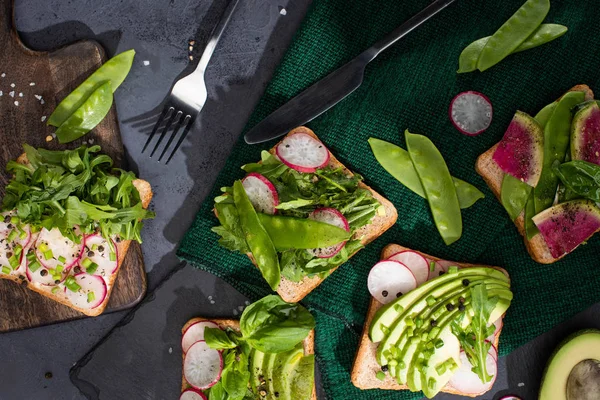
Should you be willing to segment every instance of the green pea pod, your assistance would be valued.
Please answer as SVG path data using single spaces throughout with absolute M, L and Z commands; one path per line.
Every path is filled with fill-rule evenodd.
M 129 73 L 134 58 L 135 52 L 132 48 L 115 56 L 106 62 L 91 75 L 65 98 L 59 104 L 49 118 L 47 124 L 52 126 L 59 127 L 78 109 L 82 106 L 89 96 L 101 85 L 107 81 L 110 82 L 111 94 L 118 88 Z
M 552 169 L 554 164 L 564 162 L 569 147 L 572 116 L 571 109 L 580 103 L 584 101 L 584 93 L 577 91 L 567 93 L 561 98 L 544 128 L 544 155 L 542 171 L 540 179 L 534 190 L 535 204 L 535 208 L 536 214 L 551 206 L 555 197 L 558 185 L 558 178 Z
M 244 233 L 248 246 L 258 267 L 266 281 L 273 290 L 277 290 L 280 282 L 280 267 L 277 252 L 273 243 L 269 235 L 261 223 L 258 216 L 243 187 L 240 180 L 234 182 L 233 189 L 234 202 L 239 214 L 241 228 Z
M 558 103 L 559 102 L 554 102 L 547 105 L 541 110 L 538 112 L 534 118 L 540 125 L 543 129 L 547 125 L 548 121 L 554 112 Z
M 530 193 L 529 197 L 525 206 L 525 210 L 524 214 L 525 220 L 524 224 L 525 226 L 525 233 L 528 240 L 530 240 L 540 232 L 532 219 L 536 215 L 535 208 L 534 193 L 533 189 Z
M 600 165 L 598 165 L 581 160 L 575 160 L 554 167 L 554 172 L 566 187 L 571 196 L 577 195 L 600 203 Z
M 533 33 L 510 54 L 513 54 L 540 46 L 560 37 L 566 33 L 568 29 L 566 26 L 555 24 L 543 24 Z M 481 53 L 491 36 L 488 36 L 477 40 L 468 45 L 461 53 L 459 59 L 459 66 L 458 73 L 465 73 L 477 70 L 477 63 Z
M 388 142 L 370 137 L 368 141 L 375 157 L 380 165 L 397 180 L 420 197 L 426 198 L 425 192 L 408 152 L 400 147 Z M 453 177 L 453 179 L 459 201 L 460 208 L 465 209 L 473 205 L 476 201 L 485 197 L 483 193 L 474 186 L 460 179 Z
M 425 191 L 436 226 L 446 245 L 450 245 L 459 239 L 462 234 L 462 218 L 456 190 L 447 166 L 440 152 L 428 138 L 422 135 L 412 134 L 407 130 L 405 136 L 409 154 Z
M 505 174 L 502 184 L 501 191 L 501 201 L 504 207 L 513 221 L 518 217 L 525 207 L 531 192 L 532 187 L 508 174 Z
M 348 240 L 352 234 L 338 227 L 327 223 L 305 218 L 298 218 L 258 213 L 259 220 L 269 235 L 275 247 L 278 251 L 290 249 L 312 249 L 332 246 Z
M 113 99 L 110 82 L 105 82 L 96 89 L 85 101 L 79 108 L 78 107 L 57 130 L 56 135 L 60 143 L 69 143 L 83 136 L 100 123 L 108 113 L 112 105 Z
M 545 18 L 550 8 L 550 0 L 527 0 L 492 36 L 487 42 L 482 50 L 479 58 L 477 64 L 478 69 L 483 72 L 501 61 L 519 47 L 541 24 Z

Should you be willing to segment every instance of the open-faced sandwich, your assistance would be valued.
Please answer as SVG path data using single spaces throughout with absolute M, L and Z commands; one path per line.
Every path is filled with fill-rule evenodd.
M 546 106 L 534 118 L 523 112 L 517 111 L 502 140 L 478 158 L 476 169 L 502 203 L 524 238 L 527 249 L 534 260 L 546 264 L 555 262 L 589 239 L 594 233 L 600 230 L 600 123 L 600 109 L 591 89 L 585 85 L 577 85 L 558 100 Z
M 243 312 L 240 320 L 194 318 L 187 322 L 182 330 L 183 371 L 181 400 L 205 400 L 209 399 L 254 400 L 258 398 L 268 400 L 316 400 L 314 381 L 314 320 L 311 314 L 301 305 L 283 302 L 279 296 L 270 295 L 248 306 Z
M 360 389 L 378 389 L 422 391 L 430 399 L 440 391 L 471 397 L 483 394 L 492 387 L 496 375 L 499 338 L 502 326 L 502 319 L 512 300 L 509 279 L 504 269 L 445 261 L 392 243 L 382 250 L 382 260 L 371 269 L 368 279 L 368 288 L 372 296 L 363 332 L 351 375 L 352 383 Z
M 393 225 L 397 218 L 397 212 L 391 203 L 362 182 L 362 177 L 351 172 L 334 157 L 312 131 L 303 126 L 293 130 L 269 152 L 263 151 L 261 162 L 244 165 L 242 169 L 247 172 L 246 177 L 223 189 L 224 194 L 215 199 L 215 212 L 221 224 L 212 230 L 221 236 L 219 243 L 226 248 L 248 255 L 260 271 L 273 290 L 277 291 L 285 301 L 295 302 L 300 300 L 321 283 L 323 279 L 365 245 L 379 236 Z
M 25 285 L 32 290 L 90 316 L 100 315 L 107 305 L 117 274 L 132 240 L 141 241 L 140 234 L 143 219 L 152 218 L 154 214 L 146 210 L 153 195 L 149 183 L 136 178 L 133 173 L 113 168 L 110 156 L 99 154 L 100 146 L 80 147 L 74 150 L 52 151 L 24 146 L 26 152 L 16 160 L 8 163 L 7 170 L 14 175 L 5 189 L 0 224 L 0 278 L 12 280 Z

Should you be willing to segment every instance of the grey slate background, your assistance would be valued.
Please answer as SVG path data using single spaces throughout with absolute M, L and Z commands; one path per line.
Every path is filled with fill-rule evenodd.
M 115 95 L 123 138 L 131 168 L 152 183 L 155 193 L 153 205 L 158 217 L 145 226 L 143 250 L 149 279 L 149 295 L 136 312 L 123 312 L 57 325 L 0 335 L 0 400 L 43 399 L 86 399 L 69 378 L 69 371 L 81 357 L 89 356 L 73 370 L 73 380 L 90 399 L 177 399 L 180 381 L 179 329 L 186 320 L 197 315 L 230 317 L 239 312 L 247 300 L 224 282 L 206 273 L 179 264 L 173 252 L 229 153 L 303 17 L 310 0 L 243 0 L 213 57 L 207 73 L 209 98 L 201 117 L 183 148 L 167 169 L 139 154 L 160 109 L 160 104 L 176 77 L 188 68 L 188 41 L 194 39 L 199 52 L 226 4 L 226 0 L 16 0 L 16 24 L 25 43 L 36 50 L 50 50 L 80 39 L 96 39 L 102 43 L 110 55 L 134 47 L 138 54 L 132 72 Z M 500 373 L 493 392 L 481 398 L 496 400 L 509 393 L 518 394 L 527 400 L 536 398 L 543 367 L 552 349 L 566 334 L 581 328 L 600 327 L 600 306 L 595 306 L 502 360 Z M 456 399 L 456 396 L 439 395 L 440 399 Z M 52 372 L 52 379 L 44 378 L 47 372 Z M 279 13 L 284 7 L 287 15 Z

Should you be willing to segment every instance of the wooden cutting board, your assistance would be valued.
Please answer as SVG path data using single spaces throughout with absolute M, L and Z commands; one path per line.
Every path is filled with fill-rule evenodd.
M 4 171 L 8 161 L 16 158 L 23 152 L 22 145 L 27 143 L 35 147 L 44 147 L 52 150 L 77 147 L 91 139 L 102 147 L 102 152 L 111 156 L 117 167 L 122 165 L 124 151 L 114 106 L 101 124 L 85 137 L 67 145 L 59 145 L 56 139 L 47 142 L 46 138 L 55 128 L 47 127 L 42 118 L 49 117 L 58 102 L 77 86 L 106 60 L 104 49 L 95 41 L 81 41 L 52 52 L 34 52 L 23 45 L 13 27 L 13 0 L 0 0 L 0 90 L 2 94 L 0 101 L 0 196 L 4 196 L 4 188 L 11 177 Z M 8 332 L 86 317 L 80 313 L 29 290 L 11 281 L 0 279 L 0 332 Z M 121 267 L 105 313 L 125 309 L 139 303 L 146 291 L 146 278 L 140 245 L 135 241 L 131 246 Z

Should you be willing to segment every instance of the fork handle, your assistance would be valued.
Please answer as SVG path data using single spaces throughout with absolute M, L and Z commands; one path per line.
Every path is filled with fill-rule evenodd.
M 194 74 L 199 73 L 203 75 L 205 71 L 217 45 L 220 40 L 225 29 L 229 23 L 234 12 L 240 0 L 231 0 L 227 8 L 223 13 L 220 20 L 213 30 L 210 38 L 199 61 Z

